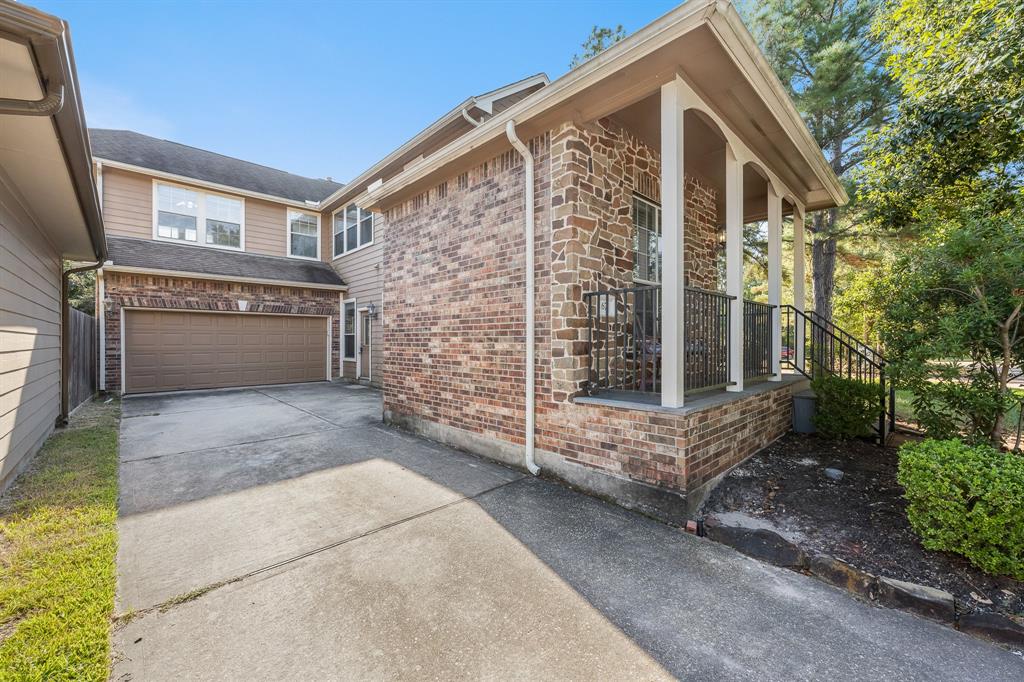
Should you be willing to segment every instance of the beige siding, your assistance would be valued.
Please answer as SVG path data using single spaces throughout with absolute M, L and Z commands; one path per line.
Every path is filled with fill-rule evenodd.
M 153 233 L 153 177 L 145 175 L 104 166 L 103 171 L 103 213 L 107 235 L 151 238 Z M 279 256 L 286 256 L 286 205 L 245 197 L 239 197 L 245 202 L 245 250 L 248 252 Z M 204 190 L 200 187 L 195 187 L 199 192 Z
M 60 406 L 60 258 L 55 250 L 35 227 L 13 199 L 5 187 L 0 183 L 0 490 L 4 489 L 52 431 Z
M 384 220 L 382 215 L 375 216 L 373 244 L 331 261 L 333 242 L 331 213 L 322 216 L 322 247 L 325 258 L 339 274 L 349 289 L 344 295 L 345 300 L 355 300 L 359 309 L 373 302 L 380 314 L 372 321 L 371 350 L 371 383 L 379 386 L 382 375 L 383 326 L 387 317 L 387 311 L 383 309 L 383 264 Z M 356 362 L 344 360 L 343 365 L 343 377 L 356 378 Z
M 245 200 L 245 249 L 249 252 L 278 256 L 286 256 L 287 236 L 287 206 L 249 198 Z
M 151 238 L 153 232 L 152 179 L 146 176 L 105 167 L 103 171 L 103 195 L 102 200 L 105 231 L 108 236 L 121 236 Z

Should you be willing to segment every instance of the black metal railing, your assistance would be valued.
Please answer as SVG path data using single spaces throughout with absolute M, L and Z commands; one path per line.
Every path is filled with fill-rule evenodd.
M 744 322 L 743 339 L 744 343 L 743 354 L 743 373 L 744 379 L 752 379 L 761 378 L 772 375 L 772 320 L 775 309 L 774 305 L 747 300 L 744 300 L 743 310 Z
M 783 339 L 782 362 L 812 380 L 824 374 L 879 385 L 879 417 L 875 430 L 880 442 L 884 442 L 888 432 L 895 428 L 895 388 L 886 376 L 886 361 L 882 354 L 878 351 L 814 312 L 803 312 L 785 304 L 782 308 L 782 333 Z
M 588 389 L 591 394 L 609 390 L 660 392 L 662 375 L 662 299 L 660 286 L 650 285 L 584 293 L 587 310 L 589 351 L 590 355 Z M 681 345 L 683 357 L 684 391 L 689 393 L 727 386 L 729 379 L 729 345 L 730 295 L 687 286 L 684 297 L 684 337 Z
M 684 394 L 724 387 L 729 384 L 729 364 L 730 302 L 735 298 L 724 293 L 691 287 L 686 287 L 684 298 L 683 350 Z
M 589 351 L 590 355 L 588 389 L 591 394 L 603 390 L 615 390 L 657 392 L 661 390 L 661 288 L 657 286 L 639 286 L 585 293 L 584 298 L 587 308 Z

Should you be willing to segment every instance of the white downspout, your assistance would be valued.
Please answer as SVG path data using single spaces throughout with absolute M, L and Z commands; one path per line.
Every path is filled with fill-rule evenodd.
M 525 311 L 526 323 L 526 387 L 525 466 L 531 474 L 537 475 L 540 470 L 534 459 L 535 423 L 535 275 L 535 240 L 534 175 L 534 159 L 528 147 L 517 137 L 514 120 L 509 120 L 506 126 L 506 133 L 510 142 L 523 158 L 525 171 L 525 222 L 524 220 L 526 299 Z

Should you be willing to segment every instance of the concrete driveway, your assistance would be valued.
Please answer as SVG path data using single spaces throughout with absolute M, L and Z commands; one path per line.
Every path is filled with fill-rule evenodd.
M 871 607 L 813 579 L 761 564 L 725 548 L 567 489 L 382 426 L 378 391 L 344 384 L 305 385 L 125 399 L 121 438 L 121 491 L 118 612 L 131 614 L 114 634 L 116 680 L 211 679 L 247 680 L 370 679 L 930 679 L 1022 679 L 1024 660 L 1008 652 L 907 614 Z

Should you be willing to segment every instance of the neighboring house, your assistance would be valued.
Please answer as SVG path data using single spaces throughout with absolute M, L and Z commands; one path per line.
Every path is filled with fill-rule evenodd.
M 191 147 L 126 131 L 93 129 L 91 139 L 109 246 L 109 258 L 98 275 L 96 308 L 101 330 L 100 389 L 130 393 L 327 380 L 340 376 L 341 341 L 339 337 L 344 281 L 322 259 L 330 248 L 321 225 L 318 203 L 341 187 L 337 182 L 302 177 Z
M 803 214 L 843 204 L 848 198 L 783 88 L 729 2 L 691 0 L 561 78 L 546 85 L 393 175 L 369 175 L 364 205 L 381 214 L 377 229 L 384 233 L 384 419 L 450 444 L 535 470 L 536 465 L 574 484 L 659 516 L 682 521 L 718 477 L 790 428 L 793 393 L 808 385 L 802 375 L 782 373 L 781 231 L 784 216 L 792 217 L 795 300 L 785 313 L 798 322 L 793 365 L 804 367 Z M 766 218 L 768 235 L 768 301 L 743 301 L 743 225 Z
M 110 258 L 98 274 L 97 308 L 101 329 L 100 389 L 130 393 L 313 381 L 342 377 L 381 385 L 383 345 L 383 252 L 385 236 L 378 217 L 364 207 L 368 183 L 400 173 L 405 165 L 441 147 L 548 83 L 545 76 L 535 76 L 483 95 L 470 98 L 348 185 L 302 177 L 188 146 L 127 131 L 95 129 L 91 131 L 95 169 L 109 241 Z
M 53 430 L 66 409 L 66 378 L 64 344 L 66 327 L 62 291 L 62 259 L 101 262 L 105 256 L 102 221 L 91 175 L 88 141 L 67 24 L 57 18 L 14 3 L 0 2 L 0 492 L 12 481 Z

